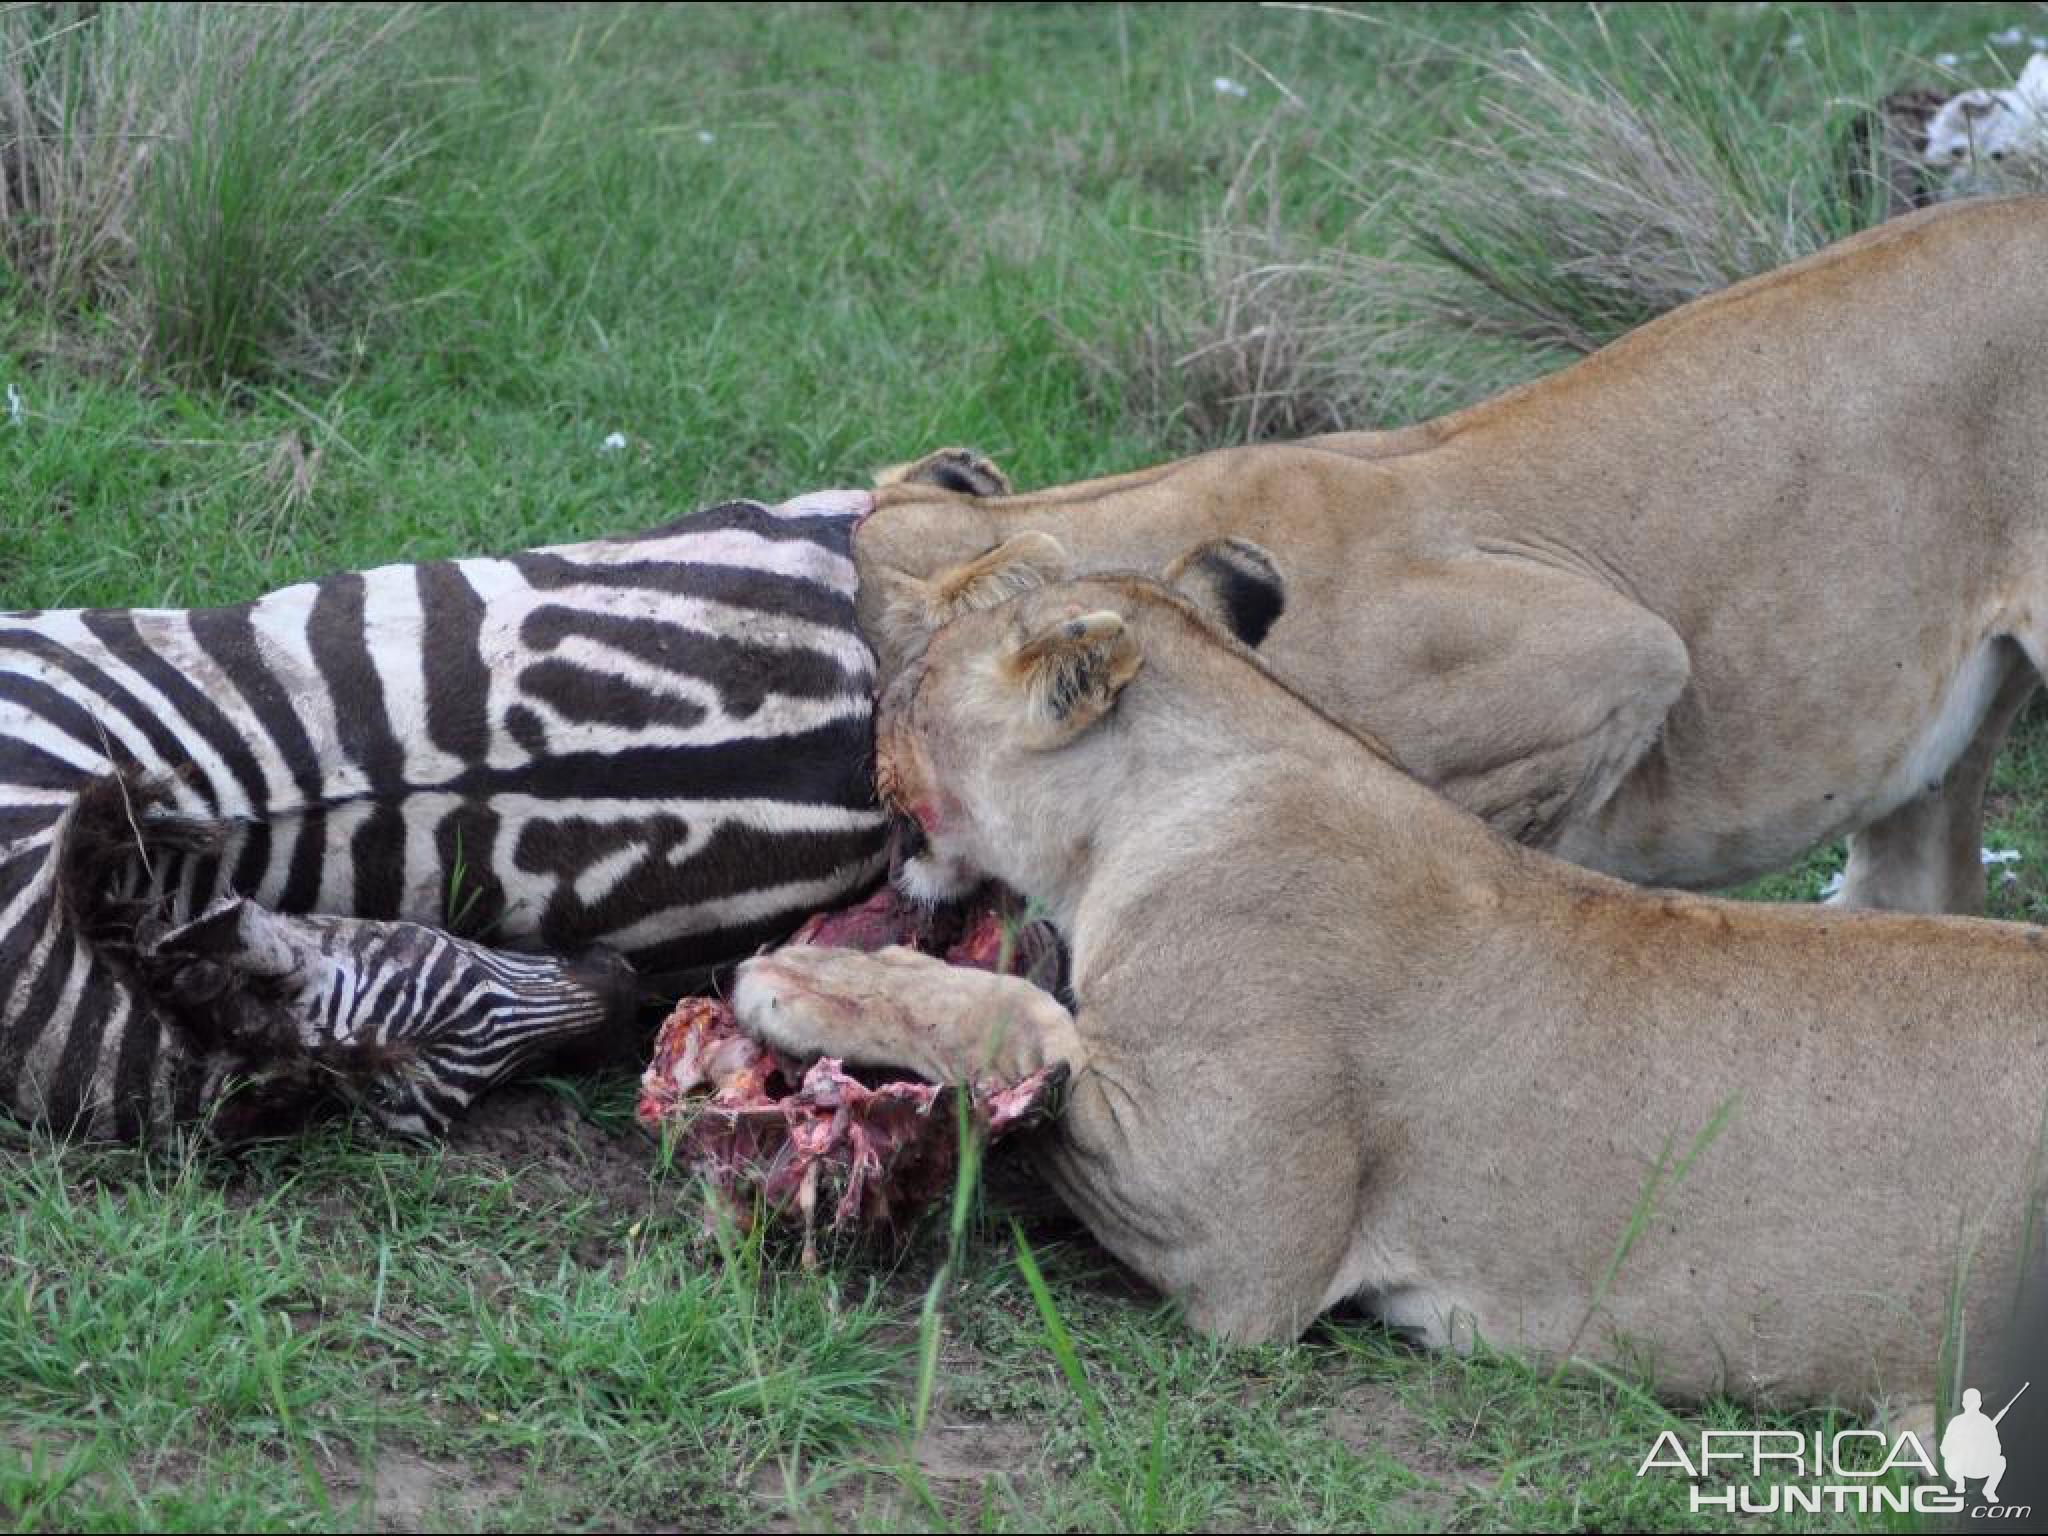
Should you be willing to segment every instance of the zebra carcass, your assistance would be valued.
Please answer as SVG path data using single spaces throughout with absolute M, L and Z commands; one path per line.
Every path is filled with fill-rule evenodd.
M 873 657 L 855 628 L 851 533 L 869 498 L 830 492 L 777 506 L 732 502 L 645 534 L 493 557 L 397 565 L 296 585 L 234 608 L 11 613 L 0 617 L 0 1107 L 92 1135 L 133 1136 L 212 1109 L 220 1040 L 245 1041 L 254 999 L 278 981 L 249 971 L 208 1005 L 176 962 L 220 902 L 242 898 L 241 917 L 307 914 L 424 926 L 462 937 L 470 964 L 495 951 L 575 957 L 602 946 L 637 967 L 649 992 L 670 996 L 879 877 L 887 828 L 872 782 Z M 386 1025 L 413 1042 L 406 1090 L 387 1119 L 431 1125 L 485 1079 L 402 1026 L 419 998 L 393 986 Z M 337 1036 L 293 1045 L 348 1096 L 374 1108 L 393 1090 L 378 1061 Z M 409 943 L 364 929 L 352 989 L 402 971 Z M 491 1054 L 510 1072 L 591 1027 L 581 1015 L 520 1033 L 521 1049 Z M 95 792 L 101 799 L 90 878 L 65 853 Z M 465 1049 L 515 1023 L 511 1011 L 462 1023 Z M 243 1077 L 253 1066 L 239 1046 L 225 1053 Z

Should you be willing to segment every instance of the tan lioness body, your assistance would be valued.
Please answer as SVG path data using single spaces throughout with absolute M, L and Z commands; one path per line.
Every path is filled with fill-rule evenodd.
M 1035 988 L 901 951 L 787 950 L 747 963 L 734 994 L 743 1025 L 776 1045 L 955 1079 L 1067 1064 L 1070 1099 L 1043 1152 L 1052 1180 L 1107 1247 L 1184 1305 L 1195 1327 L 1245 1340 L 1293 1335 L 1323 1308 L 1356 1297 L 1426 1339 L 1622 1361 L 1680 1397 L 1724 1389 L 1785 1401 L 1930 1400 L 1953 1288 L 1982 1367 L 1987 1326 L 2003 1318 L 2048 1103 L 2048 932 L 1975 920 L 1748 905 L 1636 888 L 1512 844 L 1419 783 L 1288 689 L 1161 587 L 1131 579 L 1053 585 L 954 621 L 892 687 L 878 728 L 886 789 L 928 838 L 905 883 L 932 896 L 993 875 L 1040 902 L 1072 945 L 1073 1014 Z
M 1220 451 L 1142 472 L 1028 495 L 975 498 L 916 483 L 888 485 L 856 539 L 864 625 L 892 670 L 904 657 L 888 618 L 909 593 L 1025 529 L 1052 533 L 1086 571 L 1158 568 L 1193 541 L 1235 534 L 1271 549 L 1289 585 L 1289 603 L 1262 649 L 1278 671 L 1342 721 L 1369 726 L 1406 766 L 1508 835 L 1628 880 L 1699 888 L 1733 883 L 1783 865 L 1823 839 L 1852 833 L 1846 903 L 1962 913 L 1981 909 L 1980 806 L 1992 756 L 2048 654 L 2048 197 L 1927 210 L 1670 314 L 1577 365 L 1498 399 L 1415 428 Z

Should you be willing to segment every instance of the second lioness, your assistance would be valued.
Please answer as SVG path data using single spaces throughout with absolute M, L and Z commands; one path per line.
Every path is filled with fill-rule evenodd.
M 993 875 L 1040 903 L 1071 944 L 1074 1011 L 1016 980 L 961 972 L 904 951 L 787 950 L 747 963 L 735 994 L 742 1025 L 778 1046 L 951 1079 L 1066 1064 L 1071 1100 L 1045 1157 L 1052 1179 L 1107 1247 L 1184 1305 L 1197 1328 L 1247 1340 L 1294 1335 L 1325 1307 L 1355 1297 L 1436 1344 L 1485 1339 L 1550 1358 L 1579 1352 L 1629 1363 L 1682 1397 L 1725 1389 L 1783 1400 L 1931 1399 L 1952 1292 L 1977 1349 L 2013 1278 L 2048 1095 L 2048 933 L 1979 921 L 1756 906 L 1640 890 L 1508 843 L 1316 710 L 1162 587 L 1121 579 L 1054 585 L 960 618 L 941 630 L 886 696 L 878 740 L 886 790 L 927 839 L 905 883 L 934 896 Z
M 1671 313 L 1569 369 L 1471 409 L 1407 429 L 1228 449 L 1122 476 L 1017 496 L 957 466 L 886 488 L 854 541 L 863 625 L 889 674 L 943 609 L 953 573 L 1014 534 L 1050 533 L 1085 571 L 1159 568 L 1191 543 L 1234 535 L 1270 548 L 1292 589 L 1261 654 L 1341 721 L 1369 726 L 1412 771 L 1507 834 L 1590 867 L 1646 883 L 1718 887 L 1775 869 L 1826 838 L 1850 835 L 1846 904 L 1974 913 L 1984 900 L 1979 827 L 1984 786 L 1999 742 L 2048 658 L 2048 197 L 1929 209 Z

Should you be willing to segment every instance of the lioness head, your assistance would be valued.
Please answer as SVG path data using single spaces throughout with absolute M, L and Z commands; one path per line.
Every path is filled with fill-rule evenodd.
M 1007 586 L 993 602 L 952 612 L 884 695 L 877 722 L 878 780 L 883 799 L 899 822 L 899 885 L 925 902 L 955 899 L 991 876 L 1026 892 L 1050 889 L 1092 837 L 1099 792 L 1111 779 L 1103 755 L 1117 751 L 1119 706 L 1145 662 L 1141 628 L 1159 642 L 1241 652 L 1241 642 L 1261 636 L 1281 601 L 1280 578 L 1257 547 L 1230 540 L 1228 547 L 1202 547 L 1173 563 L 1171 588 L 1135 576 L 1048 584 L 1004 567 Z M 1191 721 L 1191 751 L 1204 727 Z

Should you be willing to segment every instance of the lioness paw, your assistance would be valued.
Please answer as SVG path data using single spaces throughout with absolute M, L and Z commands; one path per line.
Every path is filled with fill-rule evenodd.
M 861 1004 L 858 992 L 833 985 L 834 960 L 859 952 L 801 944 L 745 961 L 737 970 L 731 1000 L 736 1022 L 745 1033 L 785 1055 L 802 1059 L 823 1055 L 844 1057 L 853 1053 L 853 1042 L 845 1037 L 845 1027 L 857 1019 Z
M 831 1056 L 864 1065 L 900 1069 L 937 1082 L 1018 1082 L 1044 1066 L 1079 1063 L 1072 1018 L 1054 997 L 1022 979 L 958 966 L 896 946 L 874 953 L 810 946 L 792 946 L 741 965 L 732 997 L 735 1018 L 745 1032 L 782 1053 L 798 1057 Z

